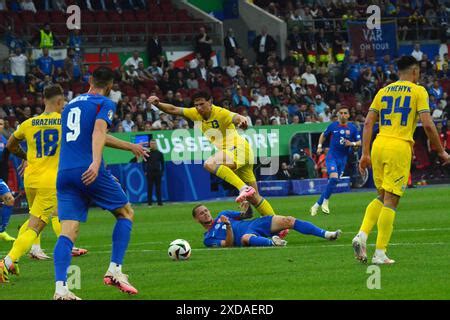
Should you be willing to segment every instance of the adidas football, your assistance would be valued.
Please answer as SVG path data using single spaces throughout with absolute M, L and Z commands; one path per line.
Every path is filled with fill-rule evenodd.
M 185 240 L 181 239 L 178 239 L 171 242 L 168 249 L 168 253 L 169 257 L 173 260 L 188 260 L 191 254 L 191 248 L 189 243 Z

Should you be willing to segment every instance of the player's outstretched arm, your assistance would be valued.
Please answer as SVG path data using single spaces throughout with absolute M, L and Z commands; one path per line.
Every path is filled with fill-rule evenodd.
M 378 114 L 373 110 L 369 110 L 368 114 L 365 121 L 363 133 L 362 151 L 362 155 L 360 160 L 359 167 L 361 174 L 365 174 L 365 169 L 371 166 L 370 151 L 370 145 L 372 137 L 373 128 L 378 118 Z
M 147 160 L 146 159 L 149 155 L 148 150 L 145 148 L 140 144 L 135 144 L 121 140 L 107 133 L 106 138 L 105 145 L 112 148 L 128 151 L 132 152 L 136 157 L 137 159 L 141 158 L 145 161 Z
M 24 160 L 27 160 L 27 155 L 25 151 L 21 148 L 20 144 L 21 140 L 18 139 L 13 135 L 12 134 L 8 140 L 6 147 L 9 151 L 18 157 Z
M 325 142 L 325 138 L 326 138 L 324 133 L 321 133 L 320 137 L 319 138 L 317 150 L 318 155 L 319 154 L 321 154 L 323 150 L 323 143 Z
M 157 96 L 150 96 L 147 100 L 149 103 L 157 107 L 157 108 L 165 113 L 173 115 L 178 115 L 183 116 L 183 108 L 177 107 L 173 105 L 166 103 L 162 103 Z
M 436 149 L 439 156 L 443 161 L 443 165 L 447 165 L 450 164 L 450 157 L 448 153 L 444 149 L 440 142 L 440 138 L 435 125 L 429 112 L 420 112 L 419 115 L 421 121 L 425 132 L 430 142 Z
M 232 120 L 233 124 L 237 127 L 246 130 L 248 126 L 248 122 L 246 117 L 245 117 L 241 115 L 237 114 L 233 116 Z
M 92 162 L 88 169 L 82 174 L 82 180 L 85 185 L 89 185 L 95 181 L 98 175 L 98 173 L 102 160 L 102 155 L 104 146 L 106 141 L 107 125 L 106 121 L 102 119 L 97 119 L 94 128 L 92 136 Z

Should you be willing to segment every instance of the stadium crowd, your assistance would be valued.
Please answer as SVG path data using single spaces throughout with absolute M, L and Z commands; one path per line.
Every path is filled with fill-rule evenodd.
M 357 17 L 360 7 L 353 1 L 345 1 L 348 10 L 327 9 L 336 7 L 336 1 L 310 1 L 312 6 L 286 1 L 271 2 L 255 1 L 261 5 L 267 4 L 267 9 L 272 13 L 287 19 L 289 27 L 288 39 L 285 44 L 288 54 L 282 61 L 276 52 L 277 43 L 264 27 L 253 43 L 256 59 L 245 56 L 230 28 L 224 40 L 226 61 L 220 66 L 210 59 L 212 51 L 211 40 L 205 28 L 201 27 L 192 48 L 195 52 L 194 60 L 184 60 L 184 67 L 175 67 L 174 61 L 166 61 L 162 42 L 156 33 L 148 40 L 146 53 L 149 59 L 149 66 L 145 65 L 140 52 L 136 51 L 126 62 L 115 70 L 116 77 L 111 99 L 118 104 L 112 128 L 113 132 L 125 132 L 175 129 L 193 127 L 185 118 L 161 114 L 159 110 L 147 103 L 147 97 L 157 95 L 166 102 L 182 107 L 190 106 L 190 97 L 196 90 L 205 90 L 210 92 L 216 104 L 246 116 L 250 126 L 279 125 L 328 122 L 336 119 L 335 110 L 341 105 L 349 106 L 351 116 L 350 120 L 362 128 L 365 114 L 376 92 L 382 87 L 398 79 L 395 61 L 388 55 L 379 60 L 369 55 L 355 56 L 348 46 L 345 32 L 331 31 L 329 19 L 345 14 Z M 67 45 L 67 56 L 62 67 L 56 67 L 53 58 L 49 56 L 47 47 L 43 45 L 43 55 L 35 61 L 19 47 L 15 48 L 0 70 L 0 118 L 5 119 L 4 136 L 8 137 L 22 121 L 42 112 L 43 108 L 42 90 L 48 83 L 61 83 L 69 100 L 87 89 L 90 72 L 82 57 L 82 42 L 71 34 L 66 41 L 58 40 Z M 429 91 L 433 119 L 441 120 L 442 140 L 450 149 L 450 128 L 446 121 L 450 112 L 450 74 L 448 52 L 431 58 L 422 52 L 418 41 L 411 55 L 421 62 L 422 75 L 420 83 Z M 439 25 L 446 23 L 448 18 L 438 2 L 426 0 L 420 8 L 409 8 L 429 14 L 430 8 L 434 8 L 439 17 Z M 388 1 L 385 5 L 387 9 L 405 8 L 404 1 L 397 1 L 397 7 Z M 39 9 L 43 5 L 69 2 L 59 1 L 39 1 Z M 32 0 L 18 2 L 25 11 L 24 5 L 31 7 Z M 91 0 L 95 4 L 101 10 L 101 2 Z M 345 20 L 340 28 L 345 31 Z M 0 9 L 5 8 L 0 0 Z M 124 1 L 130 5 L 134 2 Z

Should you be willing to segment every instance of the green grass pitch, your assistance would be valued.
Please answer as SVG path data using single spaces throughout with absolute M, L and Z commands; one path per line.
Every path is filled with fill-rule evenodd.
M 320 227 L 332 230 L 339 228 L 345 233 L 336 243 L 290 231 L 287 248 L 253 248 L 205 249 L 202 244 L 203 229 L 191 219 L 191 209 L 194 204 L 178 203 L 157 207 L 135 206 L 136 217 L 131 241 L 124 265 L 124 272 L 130 275 L 130 280 L 140 291 L 138 295 L 131 297 L 103 284 L 102 279 L 109 262 L 111 246 L 111 236 L 114 220 L 109 213 L 96 209 L 90 211 L 88 222 L 82 225 L 77 246 L 89 249 L 89 255 L 72 259 L 72 264 L 81 267 L 81 290 L 73 291 L 83 299 L 177 299 L 184 300 L 207 299 L 282 299 L 286 300 L 309 299 L 450 299 L 450 278 L 448 274 L 450 254 L 450 186 L 408 190 L 399 207 L 388 253 L 398 263 L 388 266 L 380 266 L 381 289 L 367 289 L 367 265 L 363 265 L 354 260 L 351 242 L 361 223 L 365 207 L 374 196 L 374 192 L 347 193 L 334 195 L 330 201 L 331 214 L 312 217 L 307 213 L 317 196 L 274 198 L 268 199 L 278 213 L 313 222 Z M 21 276 L 12 278 L 10 283 L 0 285 L 0 300 L 11 299 L 51 299 L 54 291 L 53 261 L 32 261 L 27 257 L 23 257 L 20 264 Z M 177 238 L 188 239 L 193 249 L 191 260 L 183 262 L 172 262 L 167 255 L 168 243 Z M 47 253 L 52 253 L 56 237 L 50 228 L 43 233 L 42 244 Z M 236 208 L 232 200 L 207 202 L 212 212 Z M 9 227 L 10 234 L 17 235 L 16 227 L 25 220 L 26 216 L 14 216 Z M 373 254 L 376 230 L 369 237 L 369 257 Z M 0 251 L 3 257 L 11 245 L 0 241 Z

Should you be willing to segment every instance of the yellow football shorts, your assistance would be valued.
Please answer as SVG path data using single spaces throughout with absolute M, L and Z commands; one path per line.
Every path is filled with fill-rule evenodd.
M 412 156 L 411 143 L 403 140 L 387 137 L 378 136 L 375 140 L 372 147 L 371 156 L 374 182 L 377 189 L 382 189 L 401 197 L 406 189 L 410 173 L 411 159 Z
M 224 151 L 233 161 L 236 165 L 236 170 L 234 171 L 236 174 L 243 182 L 248 183 L 255 182 L 256 180 L 253 170 L 253 165 L 255 160 L 254 155 L 252 149 L 247 141 L 244 143 L 238 143 L 234 146 L 224 150 Z
M 56 188 L 25 188 L 25 190 L 29 206 L 29 211 L 31 215 L 36 217 L 48 224 L 51 218 L 56 212 L 57 207 L 57 203 Z

